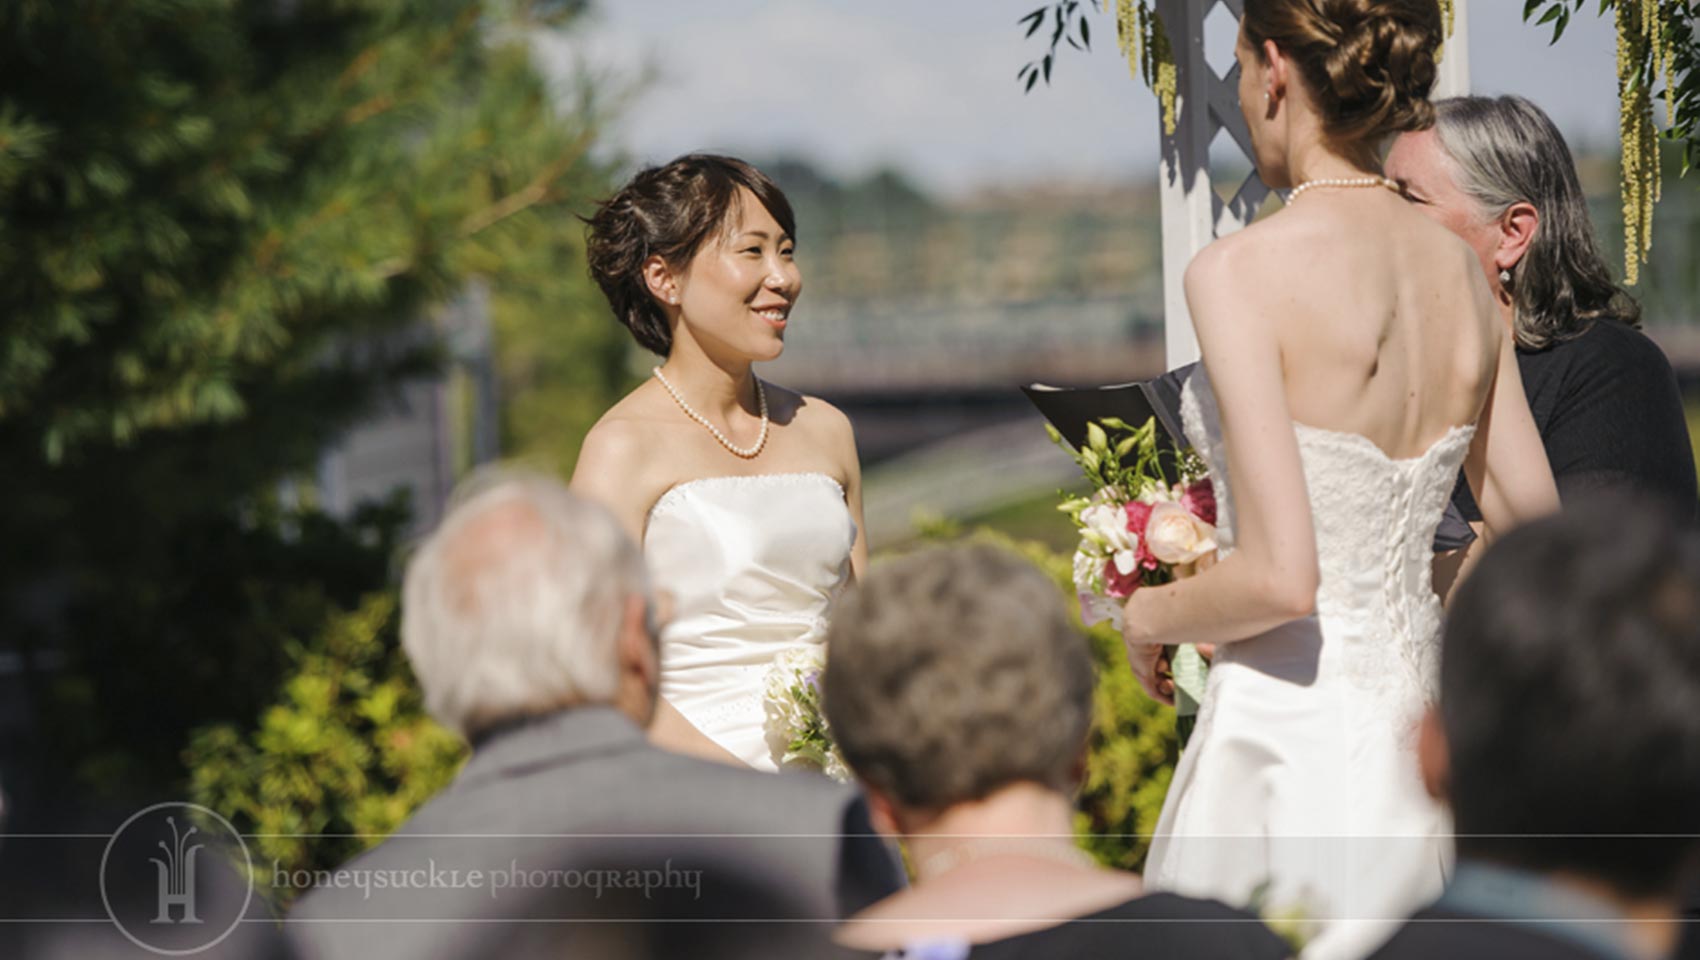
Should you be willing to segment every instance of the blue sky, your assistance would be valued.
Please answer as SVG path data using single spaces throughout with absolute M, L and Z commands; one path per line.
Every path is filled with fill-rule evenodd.
M 1017 21 L 1042 0 L 602 0 L 590 26 L 540 45 L 545 61 L 565 70 L 574 64 L 629 79 L 647 67 L 654 75 L 621 114 L 611 141 L 640 161 L 660 161 L 693 149 L 711 149 L 761 157 L 784 151 L 804 154 L 839 174 L 855 174 L 888 163 L 909 171 L 931 189 L 954 193 L 1044 178 L 1083 183 L 1134 178 L 1154 169 L 1158 140 L 1155 98 L 1130 73 L 1114 47 L 1113 22 L 1099 13 L 1091 54 L 1066 51 L 1050 86 L 1022 95 L 1015 71 L 1039 49 L 1022 38 Z M 1547 46 L 1548 31 L 1521 23 L 1522 0 L 1468 0 L 1473 92 L 1525 94 L 1548 110 L 1576 147 L 1615 147 L 1617 116 L 1612 25 L 1588 13 L 1578 16 L 1556 48 Z

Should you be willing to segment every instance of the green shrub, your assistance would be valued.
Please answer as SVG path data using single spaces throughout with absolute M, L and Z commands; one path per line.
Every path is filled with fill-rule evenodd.
M 464 742 L 425 716 L 418 688 L 397 641 L 396 597 L 390 593 L 373 593 L 354 610 L 331 616 L 318 636 L 288 645 L 291 667 L 276 702 L 266 709 L 253 730 L 227 723 L 197 729 L 186 752 L 193 800 L 222 814 L 251 839 L 257 885 L 266 889 L 275 867 L 288 871 L 330 869 L 381 840 L 452 779 L 465 756 Z M 296 890 L 276 890 L 271 893 L 282 907 Z
M 452 779 L 465 755 L 464 743 L 425 716 L 418 688 L 397 642 L 397 602 L 393 593 L 372 593 L 353 610 L 333 613 L 317 636 L 285 645 L 289 668 L 276 702 L 266 709 L 253 729 L 226 722 L 197 729 L 186 753 L 193 800 L 221 813 L 252 839 L 257 882 L 264 889 L 275 867 L 288 871 L 330 869 L 381 840 Z M 1085 781 L 1078 797 L 1075 823 L 1079 844 L 1104 864 L 1132 870 L 1141 868 L 1171 775 L 1176 754 L 1173 712 L 1143 695 L 1128 669 L 1119 633 L 1103 625 L 1088 630 L 1098 675 Z M 1010 548 L 1042 569 L 1072 601 L 1069 556 L 983 528 L 969 537 Z M 296 890 L 278 890 L 271 893 L 282 907 Z M 940 526 L 933 536 L 954 536 L 958 531 Z

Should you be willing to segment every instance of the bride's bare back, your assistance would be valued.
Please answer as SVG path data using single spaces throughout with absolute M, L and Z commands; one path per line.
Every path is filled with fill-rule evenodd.
M 1396 460 L 1421 455 L 1452 426 L 1475 423 L 1483 408 L 1504 337 L 1503 327 L 1472 253 L 1457 237 L 1413 210 L 1402 198 L 1382 187 L 1310 192 L 1287 210 L 1228 240 L 1244 280 L 1261 303 L 1247 322 L 1268 324 L 1280 358 L 1291 418 L 1311 426 L 1362 435 Z
M 1168 699 L 1146 652 L 1164 643 L 1234 643 L 1313 612 L 1319 575 L 1315 531 L 1295 423 L 1362 437 L 1394 460 L 1420 457 L 1457 426 L 1477 425 L 1465 469 L 1491 535 L 1557 507 L 1556 490 L 1522 388 L 1509 331 L 1499 319 L 1476 263 L 1462 241 L 1414 211 L 1395 193 L 1376 187 L 1310 191 L 1286 211 L 1208 246 L 1186 270 L 1186 291 L 1205 364 L 1214 388 L 1236 508 L 1234 553 L 1206 573 L 1177 585 L 1141 591 L 1128 603 L 1125 631 L 1140 682 L 1152 695 Z

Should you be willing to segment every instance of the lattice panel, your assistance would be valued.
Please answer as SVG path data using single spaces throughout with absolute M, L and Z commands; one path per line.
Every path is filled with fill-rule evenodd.
M 1162 181 L 1167 349 L 1171 367 L 1197 358 L 1197 348 L 1182 292 L 1181 275 L 1193 255 L 1210 241 L 1248 224 L 1271 193 L 1254 172 L 1250 137 L 1236 99 L 1239 69 L 1231 54 L 1244 0 L 1157 0 L 1156 6 L 1170 40 L 1177 71 L 1178 114 L 1175 132 L 1162 135 Z M 1212 164 L 1212 142 L 1219 140 L 1216 162 Z

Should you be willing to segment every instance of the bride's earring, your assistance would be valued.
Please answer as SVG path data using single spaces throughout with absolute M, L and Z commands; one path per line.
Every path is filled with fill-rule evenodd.
M 1501 270 L 1498 277 L 1503 288 L 1509 289 L 1512 282 L 1512 276 L 1509 270 Z

